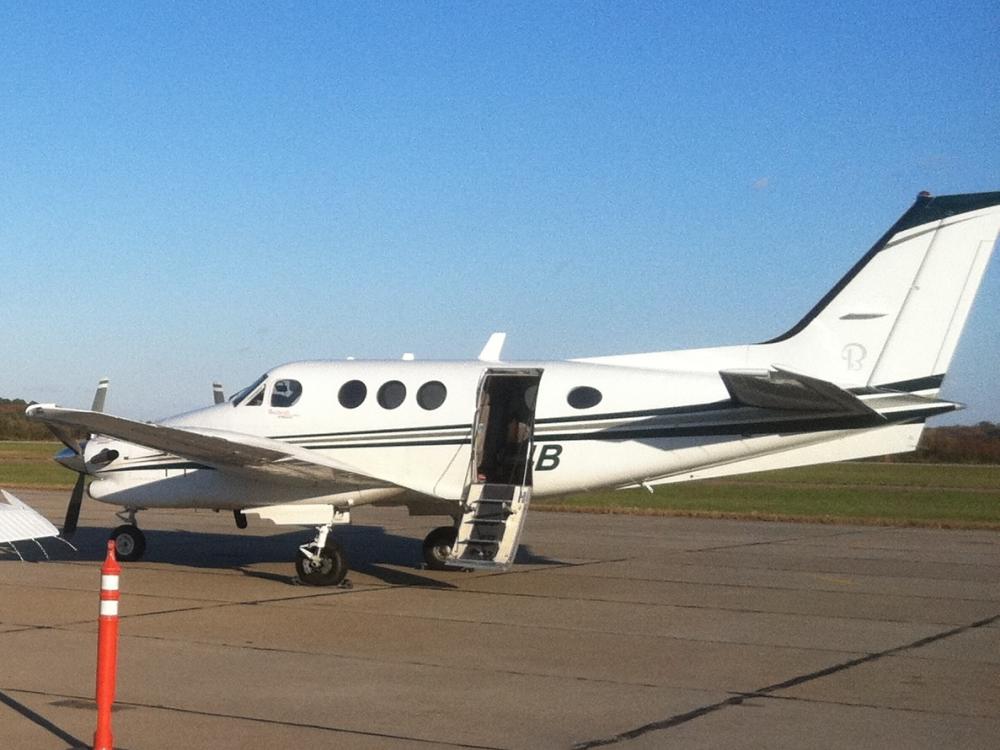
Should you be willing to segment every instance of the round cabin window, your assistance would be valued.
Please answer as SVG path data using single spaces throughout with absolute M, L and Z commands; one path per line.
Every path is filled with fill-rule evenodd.
M 417 402 L 422 409 L 429 410 L 433 410 L 438 408 L 444 403 L 447 393 L 446 387 L 440 381 L 431 381 L 422 385 L 417 393 Z
M 351 380 L 342 385 L 338 394 L 338 399 L 341 405 L 345 408 L 351 409 L 356 408 L 362 404 L 367 396 L 367 387 L 361 380 Z
M 567 400 L 569 405 L 576 409 L 584 409 L 593 407 L 599 404 L 602 399 L 602 395 L 600 391 L 592 387 L 586 386 L 581 386 L 575 388 L 568 393 Z
M 380 387 L 377 396 L 378 403 L 385 409 L 394 409 L 401 405 L 405 399 L 406 395 L 406 388 L 404 384 L 399 381 L 392 380 L 385 383 Z

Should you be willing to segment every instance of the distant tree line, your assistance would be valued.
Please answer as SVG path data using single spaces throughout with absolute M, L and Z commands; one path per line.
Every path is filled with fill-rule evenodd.
M 917 452 L 893 455 L 892 461 L 902 461 L 932 463 L 963 463 L 1000 464 L 1000 424 L 985 421 L 971 426 L 953 426 L 929 427 L 924 430 Z M 53 440 L 53 436 L 44 425 L 28 421 L 24 415 L 24 410 L 30 404 L 20 399 L 0 399 L 0 440 Z
M 29 441 L 54 439 L 51 432 L 42 424 L 28 421 L 24 414 L 25 408 L 30 404 L 20 399 L 10 399 L 0 398 L 0 440 L 24 440 Z
M 893 460 L 933 463 L 959 463 L 1000 464 L 1000 424 L 984 421 L 972 426 L 953 426 L 929 427 L 924 430 L 916 452 L 894 456 Z

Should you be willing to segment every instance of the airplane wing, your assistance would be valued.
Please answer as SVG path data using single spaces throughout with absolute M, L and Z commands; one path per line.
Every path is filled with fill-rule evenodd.
M 51 404 L 35 404 L 26 409 L 26 416 L 61 430 L 82 430 L 123 440 L 166 452 L 203 465 L 226 471 L 249 474 L 261 478 L 282 479 L 288 481 L 320 482 L 335 486 L 343 485 L 352 489 L 403 486 L 371 475 L 346 464 L 301 447 L 262 437 L 227 431 L 167 426 L 131 420 L 99 412 L 64 408 Z
M 11 494 L 4 490 L 0 490 L 0 540 L 0 544 L 11 543 L 17 541 L 56 537 L 60 534 L 58 529 L 40 514 Z
M 719 373 L 733 400 L 743 405 L 769 409 L 796 411 L 819 412 L 848 415 L 870 416 L 881 420 L 886 419 L 855 395 L 830 382 L 774 366 L 771 370 L 724 370 Z

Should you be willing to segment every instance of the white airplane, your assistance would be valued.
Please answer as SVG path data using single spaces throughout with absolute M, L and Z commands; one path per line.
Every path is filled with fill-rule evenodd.
M 205 508 L 232 511 L 241 529 L 250 513 L 279 524 L 317 527 L 315 539 L 299 548 L 296 569 L 305 584 L 339 584 L 348 571 L 344 553 L 330 531 L 360 505 L 405 505 L 412 514 L 450 516 L 453 524 L 432 530 L 423 543 L 427 566 L 505 569 L 513 562 L 530 498 L 596 490 L 654 485 L 915 450 L 926 418 L 962 407 L 937 396 L 1000 229 L 1000 192 L 933 197 L 922 192 L 914 204 L 808 314 L 787 333 L 758 344 L 556 361 L 507 363 L 500 360 L 504 334 L 494 334 L 477 361 L 303 361 L 275 367 L 225 401 L 151 424 L 103 414 L 104 382 L 90 411 L 43 404 L 29 406 L 27 416 L 45 423 L 68 446 L 55 460 L 80 473 L 67 513 L 64 536 L 75 528 L 87 476 L 92 499 L 124 507 L 119 514 L 127 523 L 113 531 L 120 559 L 137 560 L 146 543 L 135 523 L 136 512 L 150 508 Z

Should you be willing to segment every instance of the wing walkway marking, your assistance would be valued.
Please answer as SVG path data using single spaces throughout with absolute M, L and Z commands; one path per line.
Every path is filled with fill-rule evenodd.
M 889 656 L 898 655 L 971 630 L 986 627 L 1000 621 L 1000 613 L 974 622 L 919 639 L 913 642 L 839 663 L 746 693 L 740 693 L 724 700 L 632 729 L 609 737 L 580 742 L 573 745 L 574 750 L 588 750 L 629 741 L 650 733 L 669 729 L 732 706 L 737 706 L 754 698 L 771 698 L 775 692 L 793 687 L 867 663 L 877 661 Z

